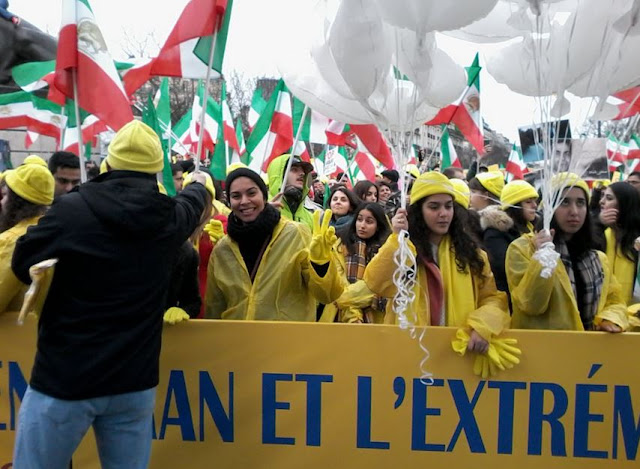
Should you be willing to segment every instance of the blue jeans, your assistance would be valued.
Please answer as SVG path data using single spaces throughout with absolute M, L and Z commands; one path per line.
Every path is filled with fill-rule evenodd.
M 28 387 L 23 399 L 19 413 L 18 425 L 14 451 L 14 469 L 67 469 L 72 456 L 91 425 L 94 430 L 102 469 L 147 469 L 150 456 L 152 432 L 152 415 L 155 403 L 155 387 L 144 391 L 73 401 L 57 399 L 38 392 Z

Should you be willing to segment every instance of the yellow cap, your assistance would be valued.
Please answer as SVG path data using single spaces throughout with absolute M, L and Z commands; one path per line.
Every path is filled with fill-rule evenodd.
M 229 165 L 226 170 L 226 174 L 227 176 L 234 170 L 240 168 L 245 168 L 249 167 L 245 164 L 241 162 L 237 162 Z
M 456 193 L 450 179 L 438 172 L 431 171 L 421 174 L 416 180 L 413 185 L 410 196 L 411 203 L 412 205 L 429 196 L 436 194 L 448 194 L 455 198 Z
M 106 158 L 101 162 L 99 170 L 100 174 L 106 173 L 108 171 L 107 162 Z
M 15 193 L 22 198 L 36 205 L 49 205 L 53 202 L 55 181 L 49 169 L 39 164 L 30 163 L 22 165 L 12 171 L 8 171 L 5 177 L 7 186 Z
M 164 185 L 158 181 L 157 183 L 158 187 L 158 189 L 161 194 L 168 195 L 168 193 Z
M 206 178 L 205 187 L 212 197 L 212 200 L 215 200 L 216 193 L 211 176 L 205 172 L 203 172 Z M 193 182 L 193 177 L 192 173 L 185 173 L 183 180 L 183 186 L 182 184 L 183 189 Z
M 405 168 L 405 172 L 412 176 L 412 177 L 416 179 L 420 176 L 420 172 L 418 167 L 414 164 L 406 164 L 404 170 Z
M 593 182 L 593 188 L 605 188 L 612 184 L 611 180 L 607 179 L 598 179 Z
M 163 153 L 160 141 L 156 133 L 147 125 L 134 119 L 119 130 L 110 144 L 108 150 L 107 162 L 110 167 L 115 170 L 128 170 L 151 174 L 155 174 L 163 169 Z
M 453 178 L 449 180 L 455 191 L 454 200 L 455 202 L 467 209 L 469 208 L 470 200 L 470 190 L 466 182 L 457 178 Z
M 532 185 L 523 180 L 514 180 L 505 185 L 501 194 L 501 200 L 502 208 L 506 209 L 530 198 L 538 198 L 538 193 Z
M 587 200 L 588 202 L 590 199 L 590 191 L 587 183 L 576 174 L 568 172 L 562 172 L 553 176 L 551 185 L 554 192 L 572 188 L 573 187 L 577 187 L 581 189 L 585 192 Z
M 44 159 L 36 155 L 30 155 L 25 158 L 23 164 L 37 164 L 46 168 L 48 168 L 48 166 Z
M 497 197 L 501 197 L 501 192 L 504 187 L 504 178 L 502 173 L 498 171 L 482 173 L 476 175 L 476 177 L 483 187 L 488 191 Z

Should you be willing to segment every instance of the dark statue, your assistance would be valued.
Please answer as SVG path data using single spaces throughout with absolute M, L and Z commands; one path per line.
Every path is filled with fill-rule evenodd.
M 55 38 L 45 33 L 30 23 L 8 12 L 8 0 L 0 0 L 0 94 L 19 90 L 11 75 L 11 69 L 15 66 L 29 62 L 54 60 L 56 56 L 57 42 Z

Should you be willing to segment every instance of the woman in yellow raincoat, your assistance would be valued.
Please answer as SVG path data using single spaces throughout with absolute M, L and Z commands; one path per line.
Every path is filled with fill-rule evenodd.
M 27 288 L 14 274 L 11 268 L 11 262 L 16 242 L 27 230 L 29 226 L 36 224 L 47 208 L 53 201 L 55 181 L 52 175 L 46 167 L 36 163 L 28 163 L 6 173 L 2 185 L 2 210 L 0 214 L 0 313 L 7 311 L 19 311 Z
M 389 222 L 381 206 L 376 202 L 365 202 L 360 205 L 354 213 L 352 222 L 338 231 L 340 240 L 336 249 L 338 254 L 339 270 L 346 286 L 343 293 L 334 303 L 326 305 L 320 321 L 325 322 L 364 323 L 383 323 L 387 299 L 376 296 L 366 285 L 363 280 L 365 269 L 391 233 Z
M 631 184 L 624 182 L 617 182 L 608 186 L 604 191 L 600 201 L 600 220 L 607 228 L 605 232 L 606 252 L 612 272 L 621 285 L 623 298 L 626 304 L 629 305 L 640 302 L 640 285 L 637 281 L 638 252 L 634 246 L 635 241 L 640 235 L 640 194 Z
M 551 232 L 542 231 L 524 235 L 512 243 L 508 249 L 506 259 L 507 277 L 513 307 L 512 328 L 564 330 L 603 330 L 611 332 L 620 332 L 628 328 L 626 309 L 619 284 L 612 272 L 605 254 L 594 249 L 588 208 L 589 190 L 585 182 L 576 175 L 569 173 L 560 173 L 554 177 L 551 183 L 558 196 L 562 196 L 562 201 L 555 211 L 551 223 Z M 543 245 L 551 242 L 559 256 L 554 270 L 550 278 L 543 278 L 539 252 Z
M 430 172 L 420 175 L 414 183 L 411 193 L 411 204 L 408 211 L 400 209 L 392 219 L 393 233 L 367 267 L 364 278 L 366 285 L 378 295 L 390 298 L 397 292 L 392 278 L 395 267 L 393 257 L 399 245 L 398 237 L 403 229 L 409 232 L 409 248 L 417 255 L 417 277 L 414 291 L 415 299 L 407 312 L 408 318 L 418 325 L 431 325 L 454 326 L 466 329 L 470 337 L 467 350 L 486 354 L 492 337 L 499 335 L 509 324 L 506 295 L 496 289 L 494 278 L 486 255 L 466 232 L 454 203 L 455 191 L 448 179 L 440 173 Z M 385 322 L 392 323 L 398 320 L 388 307 Z
M 328 226 L 332 214 L 328 210 L 321 225 L 319 212 L 314 213 L 314 229 L 313 236 L 305 225 L 284 219 L 276 208 L 267 202 L 267 188 L 258 174 L 247 168 L 239 168 L 229 174 L 226 181 L 226 189 L 232 212 L 228 224 L 228 234 L 219 241 L 214 248 L 209 261 L 205 302 L 205 318 L 251 320 L 316 321 L 316 302 L 330 303 L 338 298 L 343 290 L 343 284 L 338 273 L 333 247 L 337 239 L 333 228 Z

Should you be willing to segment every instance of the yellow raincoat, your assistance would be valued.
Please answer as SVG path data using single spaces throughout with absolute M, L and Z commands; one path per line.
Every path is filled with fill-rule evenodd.
M 560 258 L 553 274 L 548 280 L 540 276 L 542 265 L 532 257 L 536 250 L 533 234 L 527 234 L 512 242 L 507 252 L 506 262 L 507 278 L 511 295 L 513 312 L 512 321 L 512 328 L 552 330 L 584 330 L 579 311 L 568 274 Z M 611 272 L 606 255 L 598 251 L 604 274 L 604 280 L 597 313 L 594 319 L 595 326 L 605 319 L 618 325 L 625 331 L 628 327 L 625 304 L 621 294 L 620 285 Z
M 506 294 L 497 290 L 488 259 L 484 251 L 479 251 L 484 262 L 483 279 L 478 278 L 470 272 L 460 273 L 453 267 L 445 266 L 446 259 L 452 260 L 455 267 L 455 260 L 448 253 L 451 249 L 450 236 L 445 236 L 439 246 L 439 258 L 445 292 L 445 322 L 446 326 L 467 327 L 476 330 L 486 341 L 501 333 L 509 324 Z M 399 245 L 397 234 L 392 234 L 368 265 L 363 279 L 370 290 L 381 296 L 392 298 L 396 292 L 392 274 L 395 269 L 393 257 Z M 427 276 L 424 266 L 419 265 L 416 283 L 414 290 L 415 298 L 406 315 L 415 321 L 416 325 L 430 325 L 430 319 Z M 389 302 L 385 319 L 386 323 L 397 321 L 396 315 L 391 312 L 391 302 Z M 459 287 L 467 283 L 473 291 L 464 291 Z M 415 254 L 415 248 L 409 240 L 409 247 Z
M 335 253 L 323 278 L 318 275 L 311 264 L 309 256 L 309 246 L 311 242 L 311 233 L 304 225 L 281 218 L 274 229 L 272 238 L 267 247 L 261 260 L 253 284 L 237 243 L 227 235 L 216 244 L 209 261 L 205 305 L 205 317 L 216 319 L 251 320 L 316 321 L 316 301 L 327 304 L 336 300 L 343 291 L 343 285 L 337 271 Z
M 346 272 L 347 272 L 345 256 L 346 254 L 346 248 L 339 241 L 335 248 L 338 273 L 344 286 L 344 291 L 336 301 L 325 306 L 320 322 L 334 322 L 337 316 L 338 322 L 351 323 L 363 321 L 363 310 L 368 310 L 373 318 L 373 323 L 383 323 L 385 312 L 376 310 L 372 306 L 376 295 L 367 286 L 364 280 L 359 280 L 351 284 L 348 282 Z
M 633 301 L 633 294 L 636 272 L 635 262 L 628 259 L 621 251 L 617 243 L 614 231 L 610 228 L 605 229 L 606 247 L 606 252 L 610 267 L 613 274 L 620 284 L 623 299 L 626 305 L 630 305 Z
M 37 224 L 40 216 L 35 217 L 23 220 L 11 228 L 0 234 L 0 313 L 11 311 L 20 311 L 24 295 L 28 287 L 24 284 L 16 277 L 11 268 L 11 262 L 17 240 L 26 232 L 28 227 Z

